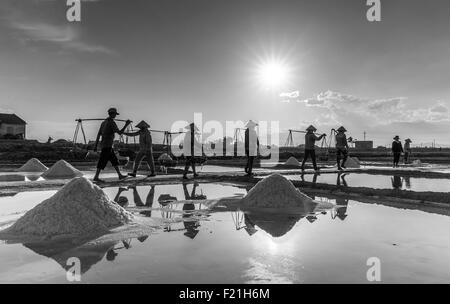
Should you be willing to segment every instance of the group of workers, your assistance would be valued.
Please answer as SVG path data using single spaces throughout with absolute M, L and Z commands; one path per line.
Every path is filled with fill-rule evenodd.
M 152 137 L 149 129 L 150 125 L 146 122 L 142 121 L 135 126 L 139 129 L 134 132 L 125 132 L 131 123 L 130 119 L 126 121 L 122 129 L 118 128 L 115 119 L 119 114 L 116 108 L 110 108 L 108 111 L 108 116 L 101 124 L 95 143 L 94 149 L 96 152 L 100 142 L 101 147 L 101 151 L 97 166 L 97 170 L 93 180 L 97 182 L 103 182 L 99 177 L 102 170 L 104 170 L 109 161 L 116 171 L 120 180 L 125 179 L 127 176 L 122 174 L 119 168 L 119 162 L 113 147 L 115 134 L 130 136 L 132 137 L 139 136 L 139 150 L 135 158 L 133 171 L 127 175 L 135 178 L 141 162 L 145 157 L 150 167 L 151 173 L 148 177 L 152 177 L 156 175 L 153 155 L 152 142 Z M 195 124 L 191 123 L 186 127 L 187 131 L 184 138 L 183 145 L 183 152 L 185 160 L 185 166 L 183 174 L 183 179 L 187 179 L 187 175 L 191 166 L 194 178 L 198 176 L 195 165 L 196 161 L 196 155 L 201 155 L 202 151 L 202 144 L 196 140 L 195 136 L 199 131 Z M 260 144 L 258 138 L 256 130 L 258 124 L 250 120 L 245 126 L 245 154 L 247 158 L 245 169 L 246 174 L 251 177 L 255 158 L 258 154 Z M 315 151 L 316 143 L 324 138 L 326 134 L 316 134 L 317 129 L 311 125 L 306 129 L 305 136 L 304 157 L 301 164 L 301 169 L 303 172 L 307 161 L 310 157 L 315 171 L 319 171 L 317 164 Z M 337 166 L 339 171 L 344 170 L 348 155 L 349 147 L 345 127 L 342 126 L 336 130 L 333 129 L 335 138 L 336 158 Z M 398 168 L 401 154 L 404 153 L 404 162 L 407 163 L 411 152 L 410 139 L 406 139 L 404 149 L 401 142 L 399 136 L 395 136 L 392 145 L 392 150 L 394 158 L 393 166 Z

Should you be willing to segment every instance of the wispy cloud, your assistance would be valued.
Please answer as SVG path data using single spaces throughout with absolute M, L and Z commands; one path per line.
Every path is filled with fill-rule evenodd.
M 25 22 L 18 20 L 13 20 L 11 16 L 7 21 L 9 28 L 13 30 L 15 34 L 14 36 L 23 43 L 34 46 L 39 43 L 44 43 L 55 46 L 67 51 L 72 51 L 90 53 L 95 53 L 111 55 L 118 54 L 114 51 L 104 46 L 90 43 L 84 40 L 81 35 L 72 24 L 67 24 L 57 25 L 44 22 L 31 22 L 29 21 Z

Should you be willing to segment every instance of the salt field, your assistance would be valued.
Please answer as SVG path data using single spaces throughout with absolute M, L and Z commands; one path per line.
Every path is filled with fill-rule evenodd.
M 247 193 L 246 187 L 221 184 L 189 184 L 142 186 L 127 188 L 106 188 L 105 191 L 111 199 L 126 198 L 128 203 L 125 208 L 143 216 L 180 220 L 163 226 L 147 237 L 129 238 L 93 245 L 88 247 L 68 248 L 53 245 L 49 248 L 39 244 L 0 244 L 0 281 L 7 283 L 67 283 L 63 257 L 73 256 L 81 259 L 83 267 L 82 283 L 180 283 L 188 281 L 194 283 L 355 283 L 364 280 L 367 269 L 366 262 L 368 257 L 376 256 L 383 261 L 383 283 L 405 283 L 450 283 L 450 245 L 448 234 L 450 227 L 450 217 L 416 210 L 407 210 L 384 206 L 382 202 L 378 204 L 369 204 L 346 198 L 331 199 L 318 196 L 313 199 L 341 206 L 322 214 L 287 214 L 247 213 L 237 210 L 229 210 L 225 207 L 207 210 L 198 204 L 187 204 L 177 205 L 176 201 L 191 199 L 219 199 L 223 197 L 241 197 Z M 11 197 L 0 197 L 0 226 L 7 225 L 35 206 L 39 202 L 53 195 L 55 191 L 17 193 Z M 170 205 L 162 204 L 157 200 L 168 196 L 172 197 Z

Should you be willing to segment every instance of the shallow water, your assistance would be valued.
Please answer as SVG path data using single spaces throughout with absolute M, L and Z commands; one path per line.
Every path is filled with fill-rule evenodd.
M 322 174 L 318 175 L 308 174 L 303 175 L 299 174 L 293 175 L 285 175 L 286 179 L 293 180 L 330 184 L 354 187 L 366 187 L 380 189 L 395 189 L 415 191 L 449 192 L 450 192 L 450 179 L 424 178 L 420 178 L 397 175 L 373 175 L 361 173 L 348 173 L 344 174 Z
M 450 282 L 450 237 L 450 217 L 414 210 L 406 210 L 343 199 L 334 200 L 318 197 L 314 198 L 339 204 L 342 208 L 313 216 L 258 214 L 217 208 L 207 216 L 197 217 L 190 212 L 201 209 L 201 205 L 166 204 L 169 200 L 200 199 L 212 199 L 244 194 L 248 191 L 244 187 L 216 184 L 180 184 L 175 185 L 140 186 L 128 189 L 109 188 L 105 189 L 110 198 L 126 197 L 128 201 L 126 208 L 155 208 L 146 216 L 157 217 L 178 217 L 185 220 L 160 230 L 147 238 L 132 239 L 62 252 L 49 254 L 48 249 L 34 245 L 10 244 L 0 244 L 0 282 L 7 283 L 16 282 L 66 283 L 65 261 L 71 256 L 79 257 L 82 261 L 83 283 L 242 283 L 366 283 L 367 259 L 371 257 L 380 258 L 382 283 L 421 283 Z M 20 193 L 11 197 L 0 197 L 0 223 L 8 222 L 51 195 L 56 191 Z

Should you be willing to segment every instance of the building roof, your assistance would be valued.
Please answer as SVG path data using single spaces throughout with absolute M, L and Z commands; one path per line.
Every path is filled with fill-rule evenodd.
M 12 114 L 0 113 L 0 123 L 12 124 L 21 125 L 25 125 L 26 123 L 26 122 L 15 114 Z

